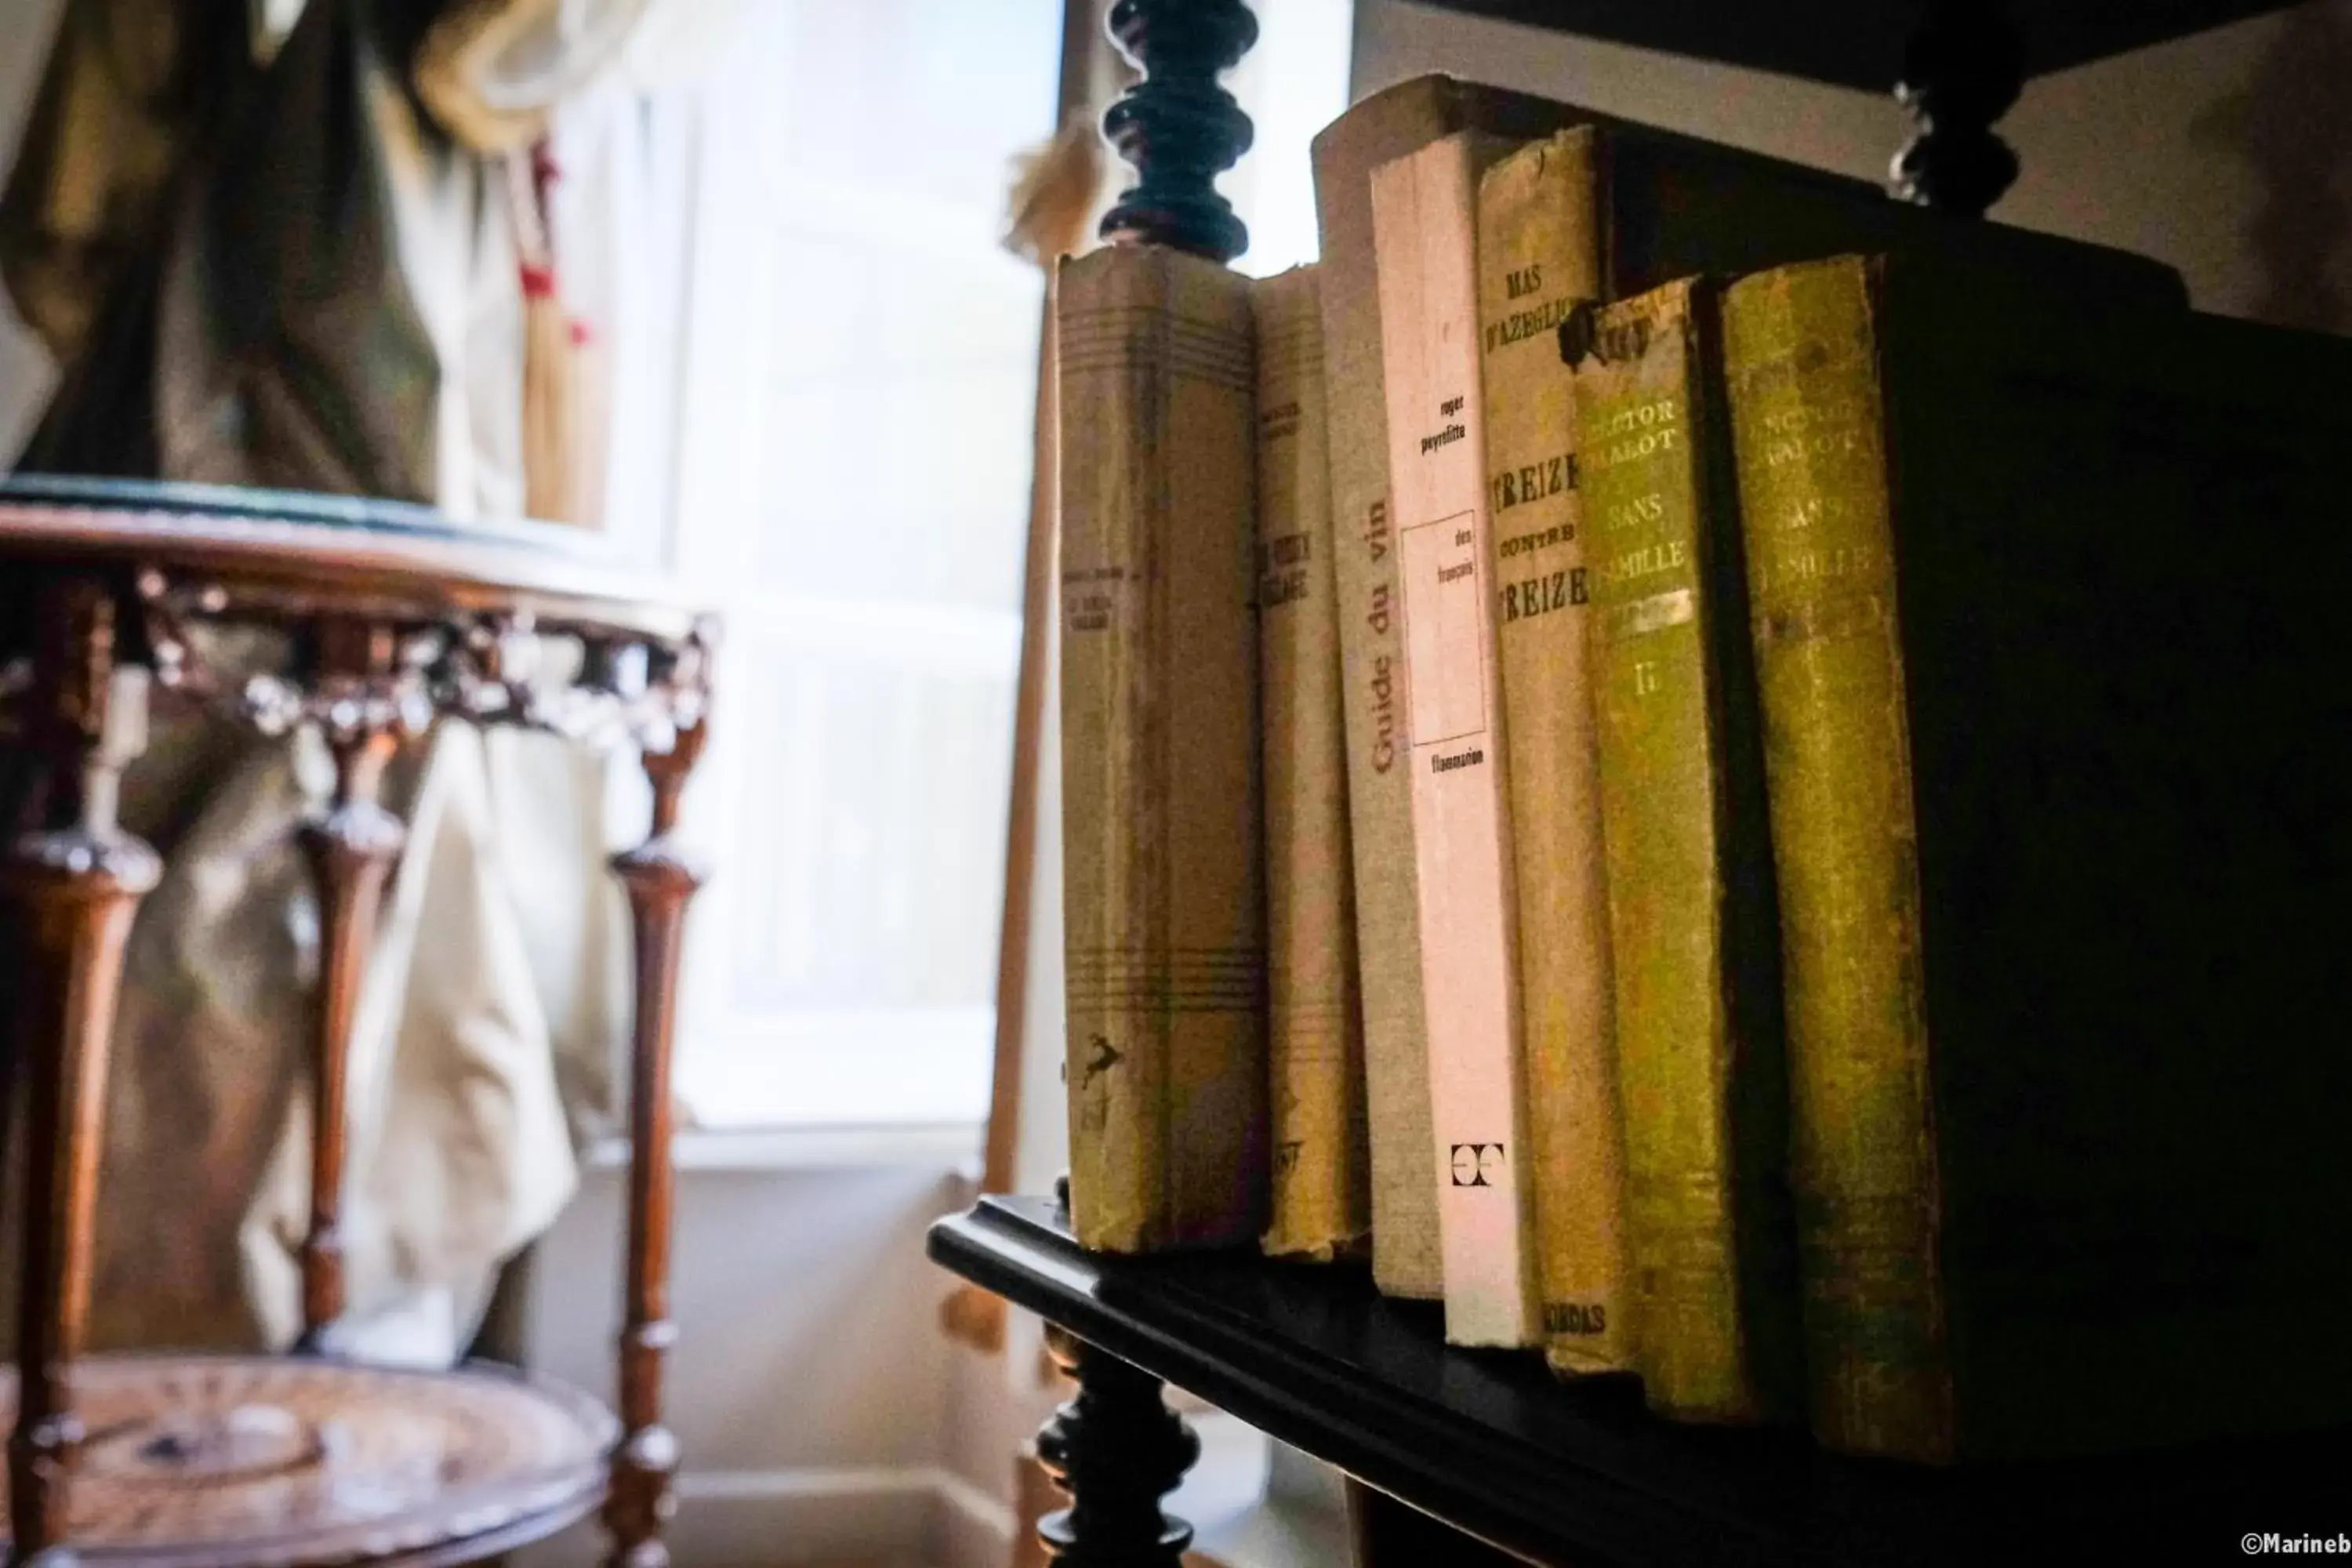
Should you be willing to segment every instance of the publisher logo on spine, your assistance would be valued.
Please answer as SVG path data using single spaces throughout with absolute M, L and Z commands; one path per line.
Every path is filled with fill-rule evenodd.
M 1505 1145 L 1501 1143 L 1469 1142 L 1451 1144 L 1450 1163 L 1452 1184 L 1456 1187 L 1488 1187 L 1497 1184 L 1503 1170 Z

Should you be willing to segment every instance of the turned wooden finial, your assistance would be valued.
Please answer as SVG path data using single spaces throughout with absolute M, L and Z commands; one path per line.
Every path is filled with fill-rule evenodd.
M 1968 216 L 1981 216 L 2014 181 L 2019 168 L 2017 156 L 1990 128 L 2015 102 L 2023 85 L 2023 39 L 1999 0 L 1930 0 L 1926 16 L 1907 42 L 1896 97 L 1917 123 L 1916 134 L 1893 161 L 1889 184 L 1899 199 Z
M 1199 1440 L 1187 1423 L 1163 1404 L 1160 1380 L 1049 1323 L 1045 1346 L 1056 1367 L 1077 1385 L 1076 1397 L 1060 1405 L 1037 1435 L 1036 1457 L 1055 1485 L 1069 1496 L 1070 1506 L 1040 1521 L 1039 1536 L 1058 1568 L 1180 1568 L 1193 1532 L 1187 1523 L 1163 1514 L 1160 1500 L 1177 1487 L 1200 1453 Z
M 1104 217 L 1099 232 L 1106 240 L 1163 245 L 1223 262 L 1244 251 L 1247 230 L 1213 182 L 1251 146 L 1253 126 L 1232 95 L 1217 82 L 1218 73 L 1235 65 L 1258 37 L 1257 19 L 1241 0 L 1115 0 L 1106 18 L 1107 30 L 1143 77 L 1104 113 L 1103 134 L 1137 172 L 1138 179 Z

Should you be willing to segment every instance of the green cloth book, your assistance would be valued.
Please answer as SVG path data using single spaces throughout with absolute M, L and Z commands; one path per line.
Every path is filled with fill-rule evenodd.
M 1632 1266 L 1634 1357 L 1651 1406 L 1681 1418 L 1747 1423 L 1790 1417 L 1798 1407 L 1796 1287 L 1785 1165 L 1786 1112 L 1775 911 L 1734 490 L 1724 435 L 1713 285 L 1686 279 L 1591 313 L 1573 386 L 1590 604 L 1588 628 L 1614 995 L 1617 1078 L 1625 1146 L 1626 1234 Z
M 2352 567 L 2352 343 L 2180 313 L 2097 308 L 2011 268 L 1915 254 L 1788 266 L 1733 284 L 1722 310 L 1785 959 L 1792 1155 L 1811 1425 L 1829 1447 L 1927 1461 L 2079 1454 L 2313 1426 L 2352 1419 L 2352 1163 L 2344 1153 L 2352 1059 L 2341 1038 L 2352 876 L 2352 677 L 2340 636 Z
M 2053 279 L 2074 277 L 2084 292 L 2178 306 L 2180 282 L 2169 269 L 2140 258 L 1889 202 L 1878 186 L 1535 97 L 1428 74 L 1365 97 L 1316 137 L 1314 158 L 1320 237 L 1335 580 L 1341 646 L 1350 823 L 1367 1069 L 1375 1280 L 1387 1293 L 1433 1298 L 1443 1291 L 1436 1214 L 1442 1173 L 1429 1100 L 1428 1013 L 1405 730 L 1404 641 L 1397 529 L 1390 491 L 1390 437 L 1370 195 L 1370 171 L 1460 130 L 1482 132 L 1482 163 L 1518 142 L 1573 127 L 1591 128 L 1588 209 L 1572 216 L 1602 300 L 1624 298 L 1695 273 L 1735 274 L 1801 258 L 1862 248 L 1990 250 Z M 1547 291 L 1534 310 L 1564 299 Z

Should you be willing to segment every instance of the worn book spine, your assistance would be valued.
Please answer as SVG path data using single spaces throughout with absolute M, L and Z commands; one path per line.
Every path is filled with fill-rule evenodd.
M 1709 292 L 1686 280 L 1597 311 L 1574 383 L 1583 514 L 1590 534 L 1591 630 L 1623 1131 L 1636 1363 L 1653 1406 L 1685 1418 L 1748 1422 L 1785 1415 L 1795 1399 L 1795 1284 L 1787 1233 L 1784 1086 L 1769 906 L 1769 860 L 1738 569 L 1735 500 L 1721 461 L 1706 356 Z
M 1385 1294 L 1433 1300 L 1444 1294 L 1436 1210 L 1438 1177 L 1431 1126 L 1418 899 L 1404 733 L 1405 697 L 1395 537 L 1390 516 L 1388 434 L 1369 184 L 1373 166 L 1445 134 L 1455 118 L 1451 83 L 1427 79 L 1357 106 L 1317 138 L 1314 153 L 1320 238 L 1330 499 L 1367 1089 L 1375 1282 Z
M 1934 1461 L 1953 1458 L 1956 1434 L 1938 1252 L 1939 1198 L 1924 997 L 1917 847 L 1869 262 L 1852 257 L 1771 270 L 1732 285 L 1723 301 L 1726 367 L 1738 478 L 1783 942 L 1791 1136 L 1811 1422 L 1823 1444 L 1838 1449 Z
M 1066 1046 L 1072 1223 L 1082 1246 L 1119 1252 L 1251 1242 L 1265 1226 L 1267 1184 L 1265 963 L 1254 576 L 1254 337 L 1248 279 L 1206 261 L 1153 247 L 1110 247 L 1063 265 L 1056 288 L 1060 468 L 1059 552 Z
M 1593 130 L 1581 127 L 1535 142 L 1500 160 L 1480 177 L 1477 211 L 1478 287 L 1487 494 L 1495 534 L 1498 637 L 1517 916 L 1521 1027 L 1543 1336 L 1548 1361 L 1560 1372 L 1612 1372 L 1628 1366 L 1627 1316 L 1619 1299 L 1625 1274 L 1622 1141 L 1618 1112 L 1601 828 L 1587 637 L 1588 584 L 1570 374 L 1559 355 L 1556 328 L 1573 308 L 1600 297 Z
M 1362 1032 L 1359 1005 L 1327 449 L 1324 371 L 1317 267 L 1306 267 L 1263 280 L 1252 291 L 1257 345 L 1257 554 L 1268 923 L 1272 1216 L 1262 1244 L 1267 1254 L 1325 1260 L 1361 1247 L 1370 1226 Z
M 1475 145 L 1463 132 L 1374 169 L 1370 184 L 1395 517 L 1411 776 L 1439 1226 L 1448 1340 L 1465 1345 L 1523 1345 L 1538 1339 L 1516 963 L 1516 914 L 1484 456 L 1475 244 Z

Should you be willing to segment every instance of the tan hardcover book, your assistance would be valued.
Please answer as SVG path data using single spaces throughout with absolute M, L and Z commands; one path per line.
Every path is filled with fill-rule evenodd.
M 1515 960 L 1516 910 L 1484 457 L 1474 217 L 1479 148 L 1465 132 L 1373 170 L 1371 190 L 1407 701 L 1403 759 L 1410 771 L 1439 1227 L 1448 1340 L 1466 1346 L 1534 1343 L 1538 1321 Z
M 1362 1037 L 1358 994 L 1325 420 L 1324 372 L 1317 268 L 1306 266 L 1258 282 L 1252 294 L 1257 336 L 1257 556 L 1268 925 L 1272 1217 L 1262 1244 L 1268 1254 L 1327 1260 L 1366 1241 L 1370 1225 Z
M 1249 279 L 1212 263 L 1154 247 L 1111 247 L 1065 263 L 1056 279 L 1061 475 L 1059 531 L 1067 1053 L 1072 1223 L 1083 1246 L 1118 1252 L 1254 1241 L 1267 1215 L 1266 1074 L 1255 611 L 1253 604 L 1255 369 Z
M 1562 131 L 1507 154 L 1482 175 L 1476 202 L 1480 346 L 1486 412 L 1486 474 L 1496 547 L 1496 605 L 1518 929 L 1517 959 L 1543 1337 L 1549 1362 L 1560 1372 L 1615 1372 L 1630 1365 L 1626 1315 L 1620 1297 L 1625 1272 L 1622 1133 L 1617 1103 L 1606 893 L 1586 626 L 1588 594 L 1570 372 L 1560 359 L 1556 328 L 1573 307 L 1601 295 L 1595 232 L 1594 130 Z

